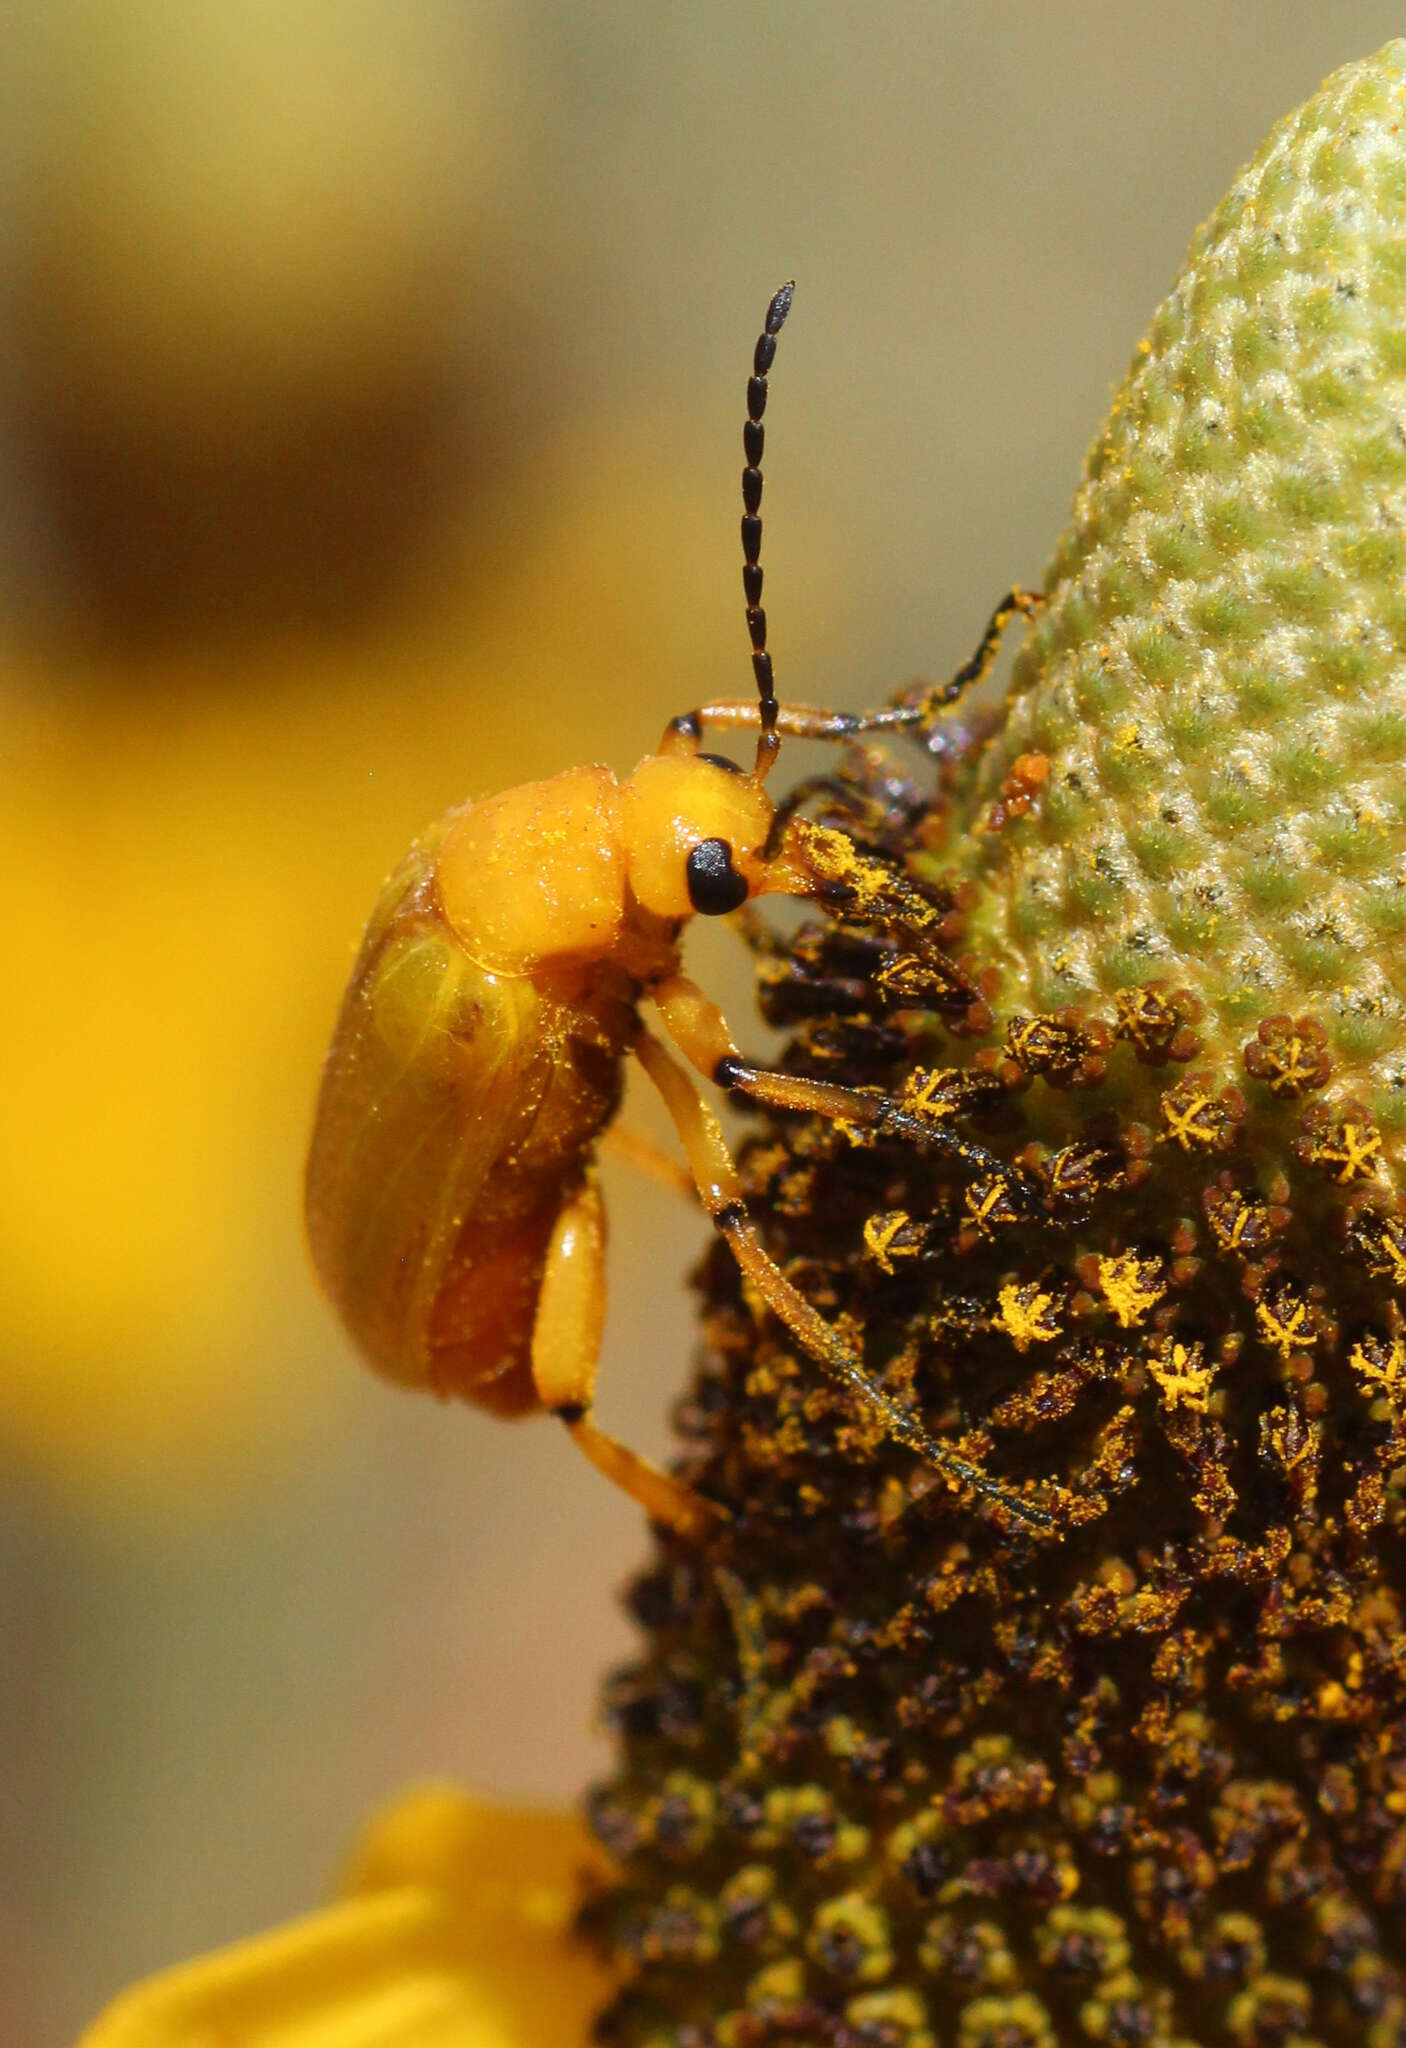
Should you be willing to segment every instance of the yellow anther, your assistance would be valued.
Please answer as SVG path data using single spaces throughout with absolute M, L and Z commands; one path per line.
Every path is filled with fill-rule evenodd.
M 967 1222 L 985 1237 L 994 1237 L 997 1226 L 1012 1221 L 1009 1184 L 1003 1176 L 988 1182 L 970 1184 L 966 1189 L 964 1201 Z
M 1238 1251 L 1249 1225 L 1262 1213 L 1249 1203 L 1240 1203 L 1228 1212 L 1215 1212 L 1211 1219 L 1213 1231 L 1224 1248 Z
M 1132 1327 L 1141 1322 L 1167 1291 L 1160 1278 L 1160 1266 L 1156 1260 L 1140 1259 L 1137 1254 L 1130 1252 L 1116 1258 L 1100 1257 L 1098 1263 L 1099 1281 L 1103 1294 L 1123 1327 Z
M 1385 1263 L 1378 1265 L 1375 1271 L 1389 1273 L 1394 1285 L 1406 1284 L 1406 1246 L 1389 1233 L 1384 1232 L 1381 1239 L 1380 1253 Z
M 1202 1345 L 1173 1341 L 1163 1348 L 1161 1356 L 1154 1354 L 1148 1356 L 1148 1368 L 1162 1395 L 1165 1406 L 1169 1409 L 1185 1408 L 1196 1413 L 1206 1413 L 1215 1365 L 1205 1365 Z
M 947 1091 L 948 1078 L 944 1071 L 919 1068 L 910 1075 L 905 1084 L 901 1100 L 904 1109 L 915 1116 L 936 1120 L 949 1120 L 956 1114 L 956 1106 Z
M 1387 1344 L 1375 1339 L 1369 1339 L 1354 1346 L 1349 1358 L 1350 1365 L 1364 1383 L 1364 1389 L 1374 1395 L 1386 1397 L 1394 1406 L 1406 1398 L 1406 1342 L 1397 1336 Z
M 1183 1107 L 1168 1093 L 1162 1097 L 1162 1106 L 1167 1125 L 1166 1138 L 1179 1144 L 1184 1151 L 1215 1146 L 1220 1134 L 1220 1122 L 1213 1096 L 1197 1094 Z
M 1314 1164 L 1334 1165 L 1339 1169 L 1334 1177 L 1341 1185 L 1375 1172 L 1381 1149 L 1381 1134 L 1369 1123 L 1363 1124 L 1344 1122 L 1310 1146 L 1309 1157 Z
M 1286 1360 L 1294 1350 L 1312 1345 L 1316 1337 L 1307 1304 L 1286 1295 L 1271 1303 L 1260 1301 L 1255 1304 L 1256 1319 L 1265 1342 Z
M 911 1231 L 911 1219 L 906 1211 L 898 1210 L 871 1215 L 865 1222 L 863 1232 L 865 1248 L 884 1274 L 892 1275 L 895 1269 L 894 1260 L 918 1256 L 922 1248 L 920 1237 Z M 906 1241 L 900 1241 L 905 1230 L 910 1233 Z
M 999 1311 L 995 1321 L 1010 1336 L 1018 1351 L 1024 1353 L 1031 1344 L 1053 1341 L 1062 1334 L 1062 1327 L 1055 1314 L 1055 1298 L 1032 1285 L 1023 1286 L 1010 1282 L 998 1293 Z

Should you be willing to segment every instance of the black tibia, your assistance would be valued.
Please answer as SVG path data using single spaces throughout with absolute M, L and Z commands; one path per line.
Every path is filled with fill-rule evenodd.
M 695 1079 L 648 1029 L 641 1029 L 634 1052 L 662 1096 L 680 1138 L 704 1206 L 733 1255 L 743 1277 L 797 1343 L 872 1416 L 884 1433 L 911 1449 L 960 1487 L 970 1488 L 1014 1518 L 1041 1527 L 1050 1526 L 1049 1517 L 992 1478 L 984 1469 L 929 1435 L 919 1419 L 873 1381 L 843 1335 L 820 1314 L 768 1254 L 745 1207 L 741 1187 L 723 1133 L 700 1095 Z M 696 1066 L 702 1043 L 715 1043 L 723 1021 L 689 985 L 682 982 L 660 1002 L 661 1013 L 676 1045 Z M 747 1070 L 729 1056 L 715 1062 L 716 1074 Z M 855 1091 L 833 1090 L 831 1094 L 847 1101 Z
M 881 1093 L 755 1067 L 733 1056 L 719 1062 L 712 1077 L 716 1085 L 747 1100 L 777 1109 L 818 1116 L 869 1131 L 877 1141 L 896 1141 L 944 1153 L 991 1183 L 1003 1182 L 1006 1195 L 1018 1212 L 1031 1217 L 1046 1214 L 1045 1201 L 1031 1176 L 955 1130 L 953 1116 L 943 1104 L 920 1095 L 911 1101 Z
M 995 607 L 980 642 L 969 659 L 946 684 L 933 694 L 933 702 L 943 707 L 954 703 L 969 689 L 985 678 L 995 661 L 1004 628 L 1017 614 L 1028 621 L 1037 613 L 1043 602 L 1042 594 L 1014 586 Z
M 1016 616 L 1030 621 L 1044 604 L 1043 594 L 1016 586 L 1004 595 L 994 609 L 977 647 L 965 663 L 945 682 L 916 694 L 910 702 L 894 707 L 902 716 L 902 722 L 925 731 L 934 726 L 943 712 L 953 706 L 989 674 L 996 660 L 1005 626 Z
M 973 653 L 947 681 L 870 713 L 810 715 L 805 737 L 844 740 L 893 729 L 926 728 L 989 675 L 998 654 L 1005 627 L 1017 616 L 1030 621 L 1045 603 L 1042 594 L 1017 586 L 1008 591 L 996 605 Z

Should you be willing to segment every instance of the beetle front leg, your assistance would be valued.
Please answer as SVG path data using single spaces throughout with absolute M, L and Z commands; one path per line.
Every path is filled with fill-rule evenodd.
M 847 833 L 790 814 L 783 801 L 767 848 L 768 884 L 775 892 L 809 898 L 826 908 L 838 921 L 867 926 L 877 925 L 902 937 L 915 951 L 932 980 L 927 1005 L 941 1012 L 963 1014 L 984 1000 L 981 991 L 945 949 L 950 907 L 937 903 L 898 867 L 861 849 Z
M 1044 605 L 1044 594 L 1017 586 L 1006 593 L 996 605 L 973 653 L 949 679 L 912 696 L 866 713 L 849 713 L 787 703 L 778 704 L 771 729 L 780 736 L 841 743 L 883 731 L 906 730 L 927 734 L 944 713 L 984 680 L 993 668 L 1006 626 L 1017 616 L 1030 621 Z M 658 748 L 661 753 L 698 753 L 705 728 L 757 731 L 762 723 L 761 707 L 755 700 L 726 701 L 704 705 L 671 721 Z
M 912 728 L 916 714 L 909 708 L 890 707 L 868 714 L 855 714 L 796 704 L 779 704 L 773 729 L 778 736 L 843 743 L 874 731 Z M 757 732 L 761 725 L 760 708 L 756 701 L 728 700 L 709 704 L 674 718 L 665 729 L 657 752 L 694 757 L 701 751 L 706 729 Z
M 531 1356 L 534 1385 L 543 1406 L 563 1422 L 578 1447 L 597 1469 L 638 1503 L 652 1519 L 695 1541 L 716 1530 L 726 1518 L 723 1511 L 600 1429 L 593 1420 L 594 1392 L 606 1306 L 604 1209 L 596 1181 L 589 1177 L 560 1211 L 549 1245 L 533 1327 Z

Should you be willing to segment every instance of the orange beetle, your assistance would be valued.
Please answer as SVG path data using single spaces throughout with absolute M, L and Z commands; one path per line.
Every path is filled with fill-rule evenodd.
M 510 1416 L 545 1408 L 559 1417 L 587 1456 L 656 1518 L 689 1536 L 703 1533 L 722 1511 L 600 1430 L 591 1411 L 604 1308 L 604 1219 L 593 1158 L 620 1099 L 625 1054 L 636 1056 L 667 1103 L 702 1203 L 758 1294 L 793 1337 L 884 1429 L 946 1476 L 1028 1524 L 1047 1525 L 1043 1511 L 937 1440 L 869 1377 L 860 1358 L 782 1273 L 760 1242 L 719 1126 L 689 1072 L 641 1018 L 642 999 L 652 999 L 672 1046 L 705 1078 L 755 1101 L 836 1118 L 957 1154 L 1026 1205 L 1036 1199 L 1018 1171 L 919 1111 L 873 1093 L 761 1070 L 744 1062 L 721 1013 L 681 972 L 681 936 L 692 915 L 724 915 L 767 893 L 811 898 L 895 929 L 964 1005 L 977 995 L 937 943 L 942 914 L 901 872 L 859 851 L 849 838 L 773 805 L 763 786 L 783 734 L 842 741 L 872 730 L 921 726 L 989 668 L 1004 621 L 1035 602 L 1019 591 L 1002 601 L 972 661 L 941 691 L 861 717 L 778 704 L 761 605 L 761 459 L 768 372 L 792 296 L 789 284 L 772 298 L 748 383 L 743 486 L 744 585 L 759 701 L 713 705 L 679 719 L 623 784 L 605 767 L 580 768 L 453 810 L 417 844 L 385 887 L 364 937 L 326 1063 L 307 1171 L 307 1220 L 315 1266 L 346 1327 L 372 1364 L 389 1377 Z M 758 731 L 751 773 L 699 751 L 707 724 Z

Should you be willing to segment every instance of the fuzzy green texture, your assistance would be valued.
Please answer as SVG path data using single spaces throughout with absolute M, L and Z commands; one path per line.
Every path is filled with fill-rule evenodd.
M 1195 239 L 1185 273 L 1155 316 L 1089 458 L 1072 517 L 1045 576 L 1048 603 L 1016 661 L 1009 712 L 958 832 L 957 860 L 986 883 L 973 931 L 984 960 L 999 960 L 1011 1000 L 1048 1010 L 1164 976 L 1206 1002 L 1208 1047 L 1242 1038 L 1247 1015 L 1310 1011 L 1324 1024 L 1344 1077 L 1385 1126 L 1406 1119 L 1406 148 L 1406 40 L 1341 71 L 1278 128 Z M 1051 775 L 1030 815 L 973 835 L 1015 759 L 1031 751 L 1049 756 Z

